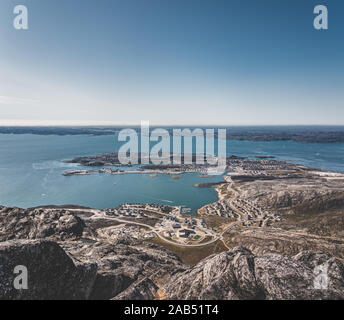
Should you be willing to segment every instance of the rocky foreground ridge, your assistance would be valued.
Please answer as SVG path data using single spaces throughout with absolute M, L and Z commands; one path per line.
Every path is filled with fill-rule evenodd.
M 139 227 L 134 225 L 127 234 L 113 232 L 111 237 L 104 237 L 102 230 L 114 228 L 121 229 L 121 225 L 112 224 L 110 220 L 92 221 L 92 214 L 86 211 L 76 214 L 65 208 L 47 208 L 25 209 L 0 207 L 0 299 L 344 299 L 344 266 L 341 259 L 320 252 L 304 251 L 289 257 L 278 254 L 265 253 L 257 256 L 247 249 L 239 246 L 224 252 L 212 255 L 191 267 L 186 265 L 174 254 L 162 247 L 132 236 Z M 16 265 L 23 265 L 28 268 L 28 290 L 16 290 L 13 286 L 15 275 L 13 271 Z M 313 269 L 318 266 L 327 267 L 328 285 L 327 291 L 314 288 L 315 273 Z

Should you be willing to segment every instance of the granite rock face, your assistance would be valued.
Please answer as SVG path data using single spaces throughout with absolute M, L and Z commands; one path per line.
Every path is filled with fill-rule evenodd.
M 173 274 L 185 270 L 185 268 L 176 257 L 153 246 L 144 247 L 135 249 L 127 246 L 114 246 L 107 244 L 98 244 L 77 242 L 73 244 L 64 242 L 60 245 L 56 242 L 43 240 L 13 240 L 0 243 L 0 299 L 110 299 L 123 292 L 122 297 L 127 297 L 131 299 L 153 299 L 157 288 L 153 281 L 162 277 L 168 273 Z M 14 268 L 19 265 L 27 267 L 28 273 L 28 290 L 15 290 L 13 284 L 15 277 Z M 61 245 L 65 247 L 66 251 L 62 249 Z M 76 246 L 72 251 L 71 246 Z
M 12 208 L 0 207 L 0 241 L 3 241 L 15 239 L 41 239 L 51 237 L 62 239 L 67 238 L 78 237 L 82 235 L 85 225 L 82 219 L 67 210 L 32 209 L 28 210 L 17 208 Z
M 137 240 L 130 244 L 112 244 L 101 242 L 86 243 L 81 241 L 74 241 L 72 242 L 61 242 L 61 246 L 72 256 L 75 261 L 83 261 L 89 263 L 94 263 L 98 265 L 97 278 L 91 296 L 92 299 L 111 299 L 126 289 L 135 282 L 139 282 L 141 279 L 146 277 L 154 281 L 167 275 L 176 273 L 187 269 L 180 261 L 178 257 L 166 250 L 155 245 L 147 243 L 137 244 Z
M 31 281 L 38 281 L 40 273 L 51 276 L 47 282 L 54 283 L 54 265 L 66 276 L 65 280 L 56 275 L 56 286 L 60 283 L 75 283 L 76 273 L 79 277 L 86 276 L 90 267 L 92 272 L 92 279 L 80 281 L 79 288 L 70 288 L 70 294 L 51 293 L 43 293 L 31 285 L 33 292 L 25 291 L 23 297 L 13 290 L 10 295 L 4 293 L 7 289 L 0 290 L 3 298 L 8 299 L 58 299 L 62 298 L 69 299 L 111 299 L 126 289 L 134 283 L 139 283 L 145 276 L 152 281 L 186 269 L 177 256 L 162 248 L 134 237 L 138 233 L 139 227 L 123 227 L 122 237 L 103 237 L 103 230 L 107 230 L 109 224 L 114 223 L 110 218 L 107 224 L 103 221 L 90 223 L 89 215 L 82 215 L 83 218 L 65 209 L 52 209 L 46 208 L 26 209 L 0 207 L 0 239 L 3 251 L 0 261 L 1 270 L 5 268 L 8 286 L 13 288 L 13 268 L 17 265 L 27 266 Z M 39 260 L 46 256 L 47 260 L 42 264 Z M 50 240 L 50 242 L 39 241 L 33 239 L 43 239 Z M 79 293 L 83 285 L 85 294 Z M 39 287 L 44 288 L 42 283 L 38 282 Z
M 231 247 L 235 247 L 240 245 L 248 249 L 256 255 L 263 255 L 269 253 L 274 253 L 281 254 L 284 256 L 293 256 L 302 251 L 308 251 L 325 252 L 331 256 L 341 259 L 344 259 L 344 242 L 333 239 L 325 239 L 302 233 L 293 233 L 280 229 L 272 229 L 252 227 L 248 228 L 233 229 L 226 233 L 224 237 L 227 244 Z
M 164 289 L 164 294 L 168 299 L 197 300 L 202 300 L 206 299 L 213 300 L 242 299 L 254 299 L 265 298 L 264 294 L 257 285 L 254 273 L 254 257 L 251 252 L 244 248 L 237 248 L 237 249 L 211 256 L 201 262 L 192 268 L 184 272 L 173 277 L 166 285 Z
M 191 268 L 187 266 L 174 254 L 160 246 L 144 241 L 134 235 L 140 235 L 138 226 L 113 225 L 113 220 L 97 220 L 91 215 L 75 215 L 64 209 L 32 209 L 28 210 L 0 207 L 0 299 L 159 299 L 280 299 L 344 299 L 344 267 L 342 262 L 329 253 L 325 254 L 315 246 L 316 252 L 310 250 L 288 255 L 264 252 L 254 253 L 246 248 L 240 247 L 210 256 Z M 14 268 L 19 265 L 27 267 L 28 273 L 28 290 L 15 290 L 13 284 L 15 279 Z M 326 273 L 327 290 L 316 289 L 315 284 L 319 270 Z M 115 227 L 128 236 L 123 238 L 104 231 Z
M 276 254 L 272 254 L 256 257 L 248 250 L 242 247 L 238 247 L 233 250 L 209 257 L 191 269 L 175 276 L 167 283 L 164 289 L 165 296 L 170 299 L 270 299 L 344 299 L 344 265 L 338 260 L 321 254 L 306 252 L 291 258 Z M 317 278 L 314 268 L 325 264 L 328 266 L 327 277 L 327 289 L 319 290 L 315 285 Z
M 74 264 L 72 260 L 57 243 L 51 241 L 39 240 L 18 240 L 14 241 L 0 242 L 0 299 L 23 299 L 27 300 L 38 299 L 89 299 L 96 278 L 97 268 L 97 264 Z M 16 277 L 20 275 L 14 273 L 15 266 L 26 266 L 28 275 L 28 288 L 19 290 L 15 289 L 13 284 Z
M 158 288 L 154 283 L 153 281 L 148 278 L 144 278 L 144 279 L 138 282 L 133 284 L 127 289 L 115 297 L 113 300 L 152 300 L 156 297 L 156 293 L 158 289 Z

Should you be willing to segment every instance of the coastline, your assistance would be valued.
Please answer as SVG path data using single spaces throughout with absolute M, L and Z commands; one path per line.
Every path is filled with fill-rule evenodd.
M 344 143 L 344 125 L 303 125 L 294 126 L 290 125 L 274 126 L 225 126 L 221 125 L 217 128 L 226 128 L 227 132 L 227 140 L 240 141 L 256 141 L 260 142 L 269 141 L 290 141 L 306 143 Z M 121 130 L 129 126 L 40 126 L 12 126 L 0 125 L 0 134 L 15 134 L 20 135 L 29 134 L 47 136 L 55 135 L 60 136 L 88 135 L 95 136 L 103 136 L 116 135 Z M 169 130 L 169 127 L 159 126 Z M 188 126 L 192 128 L 200 128 L 195 126 Z M 134 126 L 133 129 L 140 129 Z
M 63 271 L 75 265 L 81 276 L 89 275 L 90 265 L 94 266 L 89 283 L 93 298 L 104 299 L 137 297 L 136 292 L 130 296 L 131 288 L 141 290 L 152 300 L 160 291 L 172 298 L 185 297 L 180 294 L 181 287 L 188 291 L 193 282 L 210 269 L 215 270 L 214 277 L 221 279 L 221 283 L 228 280 L 228 274 L 223 269 L 223 265 L 233 268 L 240 274 L 249 272 L 253 280 L 257 271 L 237 263 L 238 259 L 255 262 L 268 280 L 273 273 L 273 281 L 297 276 L 302 269 L 301 286 L 314 276 L 302 257 L 319 257 L 342 268 L 344 241 L 343 227 L 344 220 L 339 220 L 340 214 L 332 212 L 334 203 L 340 211 L 344 204 L 343 190 L 344 174 L 277 161 L 236 158 L 231 160 L 223 182 L 204 184 L 214 188 L 217 194 L 217 200 L 198 209 L 198 217 L 183 214 L 183 207 L 151 204 L 124 204 L 112 209 L 99 210 L 70 205 L 66 206 L 44 206 L 31 209 L 8 208 L 0 206 L 1 236 L 0 246 L 8 252 L 42 252 L 41 256 L 53 256 L 56 262 L 47 264 L 49 268 L 69 257 L 73 258 L 67 267 L 60 267 Z M 292 213 L 283 211 L 285 206 L 289 211 L 295 210 L 294 201 L 302 206 L 303 213 L 314 210 L 314 200 L 319 198 L 320 213 L 307 219 L 297 209 Z M 124 284 L 119 291 L 108 291 L 114 278 Z M 43 262 L 26 255 L 30 265 L 39 270 Z M 129 270 L 134 272 L 129 284 L 125 284 Z M 292 196 L 294 200 L 285 202 L 283 193 Z M 294 224 L 294 219 L 301 216 L 303 220 Z M 322 213 L 328 219 L 323 223 Z M 310 291 L 309 296 L 313 298 L 314 292 Z M 111 282 L 102 281 L 111 277 Z M 250 285 L 255 285 L 255 281 L 249 281 Z M 31 223 L 26 223 L 29 215 Z M 148 276 L 143 281 L 141 275 Z M 325 222 L 328 229 L 322 228 Z M 307 280 L 303 277 L 308 271 Z M 276 200 L 276 194 L 282 196 Z M 339 279 L 336 274 L 332 279 Z M 17 231 L 13 232 L 13 224 Z M 317 229 L 320 222 L 321 230 Z M 99 291 L 101 287 L 105 293 Z

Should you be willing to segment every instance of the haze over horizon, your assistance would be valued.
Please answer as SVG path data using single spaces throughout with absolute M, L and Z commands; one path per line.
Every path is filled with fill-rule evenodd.
M 25 120 L 21 121 L 15 120 L 0 120 L 0 127 L 81 127 L 103 127 L 105 128 L 110 127 L 141 127 L 139 122 L 119 122 L 93 121 L 86 122 L 74 121 L 57 121 L 35 120 Z M 337 124 L 295 124 L 291 123 L 287 124 L 241 124 L 219 123 L 210 123 L 212 122 L 204 123 L 164 123 L 150 122 L 150 127 L 169 127 L 173 126 L 178 127 L 214 127 L 216 126 L 220 128 L 223 127 L 269 127 L 298 127 L 302 128 L 311 127 L 317 127 L 322 128 L 326 127 L 331 128 L 331 127 L 336 128 L 336 127 L 344 129 L 344 124 L 341 123 Z
M 258 2 L 254 0 L 185 0 L 180 2 L 164 0 L 113 0 L 73 2 L 68 0 L 51 1 L 25 0 L 22 4 L 27 6 L 29 13 L 29 31 L 18 31 L 13 28 L 13 7 L 19 3 L 13 0 L 2 0 L 0 4 L 0 125 L 139 125 L 141 120 L 148 120 L 154 125 L 344 125 L 344 64 L 343 21 L 344 3 L 339 0 L 303 1 L 262 0 Z M 327 5 L 329 12 L 329 30 L 316 31 L 313 27 L 313 8 L 319 4 Z

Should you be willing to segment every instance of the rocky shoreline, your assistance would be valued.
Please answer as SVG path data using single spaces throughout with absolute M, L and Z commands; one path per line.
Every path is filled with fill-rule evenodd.
M 0 299 L 158 299 L 214 299 L 344 299 L 344 203 L 344 174 L 310 168 L 269 159 L 246 159 L 234 157 L 228 160 L 224 181 L 216 185 L 219 200 L 198 210 L 205 224 L 218 235 L 218 240 L 200 249 L 175 246 L 158 238 L 152 234 L 148 237 L 149 229 L 142 219 L 154 225 L 163 219 L 152 204 L 152 212 L 142 214 L 141 220 L 132 216 L 116 219 L 112 216 L 96 214 L 99 210 L 75 206 L 49 206 L 27 209 L 0 207 Z M 17 290 L 13 288 L 14 275 L 13 270 L 16 265 L 26 265 L 29 275 L 29 290 Z M 326 270 L 326 288 L 318 289 L 316 270 Z

